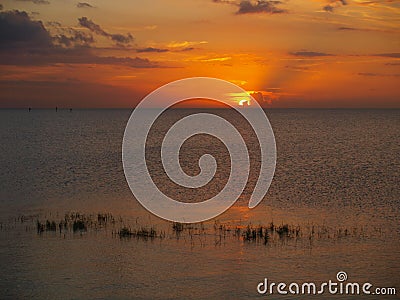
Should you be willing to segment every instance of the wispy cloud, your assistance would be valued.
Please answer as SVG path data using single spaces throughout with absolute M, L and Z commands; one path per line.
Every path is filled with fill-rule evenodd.
M 45 24 L 53 29 L 52 30 L 56 32 L 53 36 L 53 41 L 57 44 L 67 47 L 80 46 L 88 46 L 96 41 L 91 33 L 84 32 L 70 27 L 65 27 L 59 22 L 52 21 Z
M 319 71 L 313 70 L 309 67 L 307 66 L 296 66 L 288 65 L 284 67 L 287 69 L 288 69 L 298 72 L 305 72 L 312 73 L 316 73 Z
M 389 33 L 393 33 L 398 34 L 399 31 L 394 29 L 390 29 L 372 28 L 364 28 L 358 27 L 340 26 L 342 27 L 338 27 L 337 30 L 341 31 L 356 32 L 354 31 L 365 32 L 372 32 Z
M 348 0 L 329 0 L 328 2 L 322 9 L 327 12 L 332 12 L 337 8 L 348 4 L 347 1 Z
M 353 31 L 360 30 L 360 29 L 352 27 L 350 27 L 342 26 L 338 28 L 338 30 L 343 31 Z
M 78 2 L 76 6 L 78 7 L 76 8 L 96 8 L 90 4 L 86 2 Z
M 358 73 L 358 75 L 363 76 L 372 77 L 381 76 L 381 74 L 369 72 L 362 72 Z
M 213 0 L 213 2 L 218 3 L 229 4 L 238 7 L 238 9 L 236 12 L 237 15 L 246 14 L 258 14 L 262 13 L 271 14 L 277 14 L 286 13 L 288 10 L 277 7 L 283 3 L 282 1 L 274 0 L 265 0 L 251 1 L 247 0 L 241 1 L 219 0 Z
M 123 44 L 128 44 L 134 40 L 133 36 L 129 33 L 125 35 L 121 34 L 115 34 L 109 33 L 102 28 L 102 27 L 86 17 L 82 17 L 78 19 L 80 25 L 86 28 L 87 28 L 94 33 L 111 39 L 113 41 L 120 45 Z
M 373 77 L 399 77 L 400 75 L 400 74 L 385 74 L 381 73 L 365 72 L 359 72 L 361 73 L 356 74 L 360 76 Z
M 211 58 L 199 59 L 200 61 L 205 62 L 220 62 L 227 61 L 232 59 L 233 58 L 229 56 L 227 57 L 219 57 Z
M 167 52 L 170 50 L 163 48 L 159 48 L 149 47 L 145 47 L 147 48 L 142 48 L 136 49 L 136 52 L 141 53 L 151 52 L 158 53 Z
M 31 2 L 35 4 L 44 5 L 42 4 L 46 5 L 51 3 L 50 2 L 46 0 L 17 0 L 15 1 L 26 2 Z
M 67 47 L 82 45 L 87 46 L 95 42 L 95 41 L 92 35 L 76 30 L 69 28 L 69 30 L 71 33 L 71 35 L 61 34 L 55 35 L 53 38 L 56 42 Z
M 387 57 L 392 58 L 400 58 L 400 53 L 380 53 L 378 54 L 373 54 L 373 56 Z
M 194 46 L 203 44 L 207 44 L 209 42 L 205 41 L 180 41 L 182 42 L 177 41 L 173 41 L 169 43 L 168 42 L 167 47 L 172 48 L 186 48 Z
M 289 54 L 294 56 L 307 57 L 320 57 L 329 56 L 333 56 L 332 54 L 320 52 L 308 51 L 299 51 L 297 52 L 290 52 Z
M 239 10 L 235 13 L 238 14 L 245 14 L 262 13 L 277 14 L 284 13 L 288 12 L 284 9 L 279 8 L 276 6 L 283 3 L 280 1 L 258 1 L 255 3 L 253 3 L 249 1 L 241 1 L 238 6 L 239 6 Z

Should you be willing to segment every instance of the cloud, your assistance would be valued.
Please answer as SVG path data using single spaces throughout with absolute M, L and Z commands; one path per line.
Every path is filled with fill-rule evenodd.
M 278 14 L 282 13 L 286 13 L 287 11 L 283 9 L 277 8 L 277 5 L 281 4 L 283 2 L 279 1 L 265 1 L 261 0 L 263 1 L 258 1 L 255 3 L 253 3 L 249 1 L 241 1 L 238 6 L 239 6 L 239 10 L 235 13 L 238 14 L 246 14 L 261 13 Z
M 365 72 L 362 72 L 358 73 L 358 75 L 363 76 L 373 77 L 378 76 L 382 76 L 381 74 L 375 73 Z
M 294 56 L 309 57 L 319 57 L 330 56 L 334 56 L 331 54 L 321 52 L 305 51 L 299 51 L 297 52 L 290 52 L 289 54 Z
M 168 43 L 167 47 L 174 48 L 186 48 L 191 47 L 197 45 L 203 44 L 207 44 L 209 42 L 205 41 L 184 41 L 180 42 L 175 41 Z
M 56 21 L 48 21 L 47 23 L 46 21 L 46 26 L 59 27 L 63 26 L 62 25 L 60 22 Z
M 170 50 L 166 49 L 160 48 L 146 47 L 148 48 L 144 48 L 136 49 L 136 52 L 140 53 L 151 52 L 160 53 L 164 52 L 168 52 Z
M 322 9 L 327 12 L 332 12 L 338 7 L 343 6 L 348 4 L 347 1 L 348 0 L 328 0 L 329 4 L 325 5 Z
M 368 28 L 360 28 L 354 27 L 340 26 L 342 27 L 338 27 L 337 30 L 342 31 L 354 31 L 371 32 L 389 33 L 397 33 L 399 32 L 393 29 L 386 29 Z
M 5 12 L 0 12 L 0 64 L 5 65 L 45 65 L 61 63 L 80 64 L 107 64 L 112 65 L 116 64 L 134 68 L 155 68 L 161 66 L 144 58 L 119 57 L 111 56 L 104 57 L 98 56 L 92 53 L 92 49 L 87 45 L 93 41 L 91 36 L 73 29 L 66 29 L 73 34 L 69 36 L 62 34 L 51 36 L 48 30 L 44 27 L 42 22 L 31 20 L 27 13 L 23 11 L 7 11 Z M 60 23 L 53 23 L 57 27 Z
M 361 29 L 351 27 L 347 27 L 341 26 L 343 27 L 339 27 L 338 30 L 343 31 L 352 31 L 359 30 Z
M 46 0 L 17 0 L 15 1 L 26 2 L 31 2 L 35 4 L 39 4 L 40 6 L 40 4 L 44 5 L 42 4 L 46 5 L 50 4 L 50 2 Z
M 259 104 L 262 107 L 268 106 L 272 104 L 274 100 L 279 100 L 280 96 L 280 92 L 278 91 L 248 91 L 249 95 L 253 97 Z
M 183 52 L 195 50 L 197 48 L 191 47 L 187 47 L 179 50 L 176 51 L 180 51 Z
M 285 68 L 288 69 L 298 72 L 305 72 L 312 73 L 316 73 L 319 71 L 313 70 L 309 67 L 307 66 L 298 66 L 286 65 Z
M 53 42 L 66 47 L 87 46 L 95 42 L 93 35 L 90 33 L 83 32 L 75 29 L 76 28 L 65 27 L 59 22 L 54 21 L 50 21 L 45 24 L 53 29 L 52 30 L 56 32 L 53 37 Z
M 92 35 L 88 34 L 69 28 L 68 30 L 72 31 L 72 35 L 68 36 L 64 34 L 60 34 L 53 37 L 54 41 L 55 41 L 59 44 L 68 47 L 80 45 L 84 45 L 87 46 L 90 44 L 94 43 L 94 39 Z
M 3 10 L 3 6 L 4 5 L 0 4 L 0 11 Z
M 6 11 L 0 13 L 0 49 L 7 48 L 18 48 L 23 47 L 32 49 L 39 48 L 46 48 L 52 46 L 52 39 L 48 31 L 46 30 L 41 21 L 35 21 L 31 20 L 27 13 L 23 11 Z
M 400 53 L 381 53 L 379 54 L 374 54 L 373 56 L 387 57 L 392 58 L 400 58 Z
M 95 7 L 88 3 L 84 2 L 78 2 L 76 6 L 78 8 L 95 8 Z
M 333 12 L 334 8 L 332 5 L 327 5 L 323 7 L 323 10 L 327 12 Z
M 232 59 L 232 57 L 228 57 L 230 56 L 226 57 L 221 57 L 209 58 L 199 59 L 199 61 L 204 62 L 222 62 L 227 61 Z
M 361 73 L 356 74 L 360 76 L 375 77 L 399 77 L 400 75 L 400 74 L 384 74 L 380 73 L 364 72 L 359 72 Z
M 0 65 L 17 65 L 21 66 L 34 65 L 72 64 L 87 64 L 110 65 L 119 65 L 134 68 L 161 68 L 162 66 L 145 58 L 135 57 L 97 56 L 92 53 L 90 48 L 86 47 L 78 48 L 70 48 L 52 47 L 54 48 L 43 49 L 35 51 L 1 52 L 0 59 Z
M 86 17 L 82 17 L 78 19 L 80 25 L 88 29 L 96 34 L 109 38 L 113 41 L 120 45 L 124 44 L 128 44 L 133 41 L 133 36 L 129 33 L 125 35 L 121 34 L 113 34 L 106 32 L 103 28 L 102 30 L 101 26 L 95 23 L 91 20 Z
M 286 13 L 287 10 L 276 7 L 284 2 L 276 0 L 265 0 L 251 1 L 247 0 L 241 1 L 219 0 L 213 0 L 213 2 L 233 5 L 238 7 L 238 10 L 236 12 L 237 15 L 244 14 L 256 14 L 260 13 L 275 14 Z

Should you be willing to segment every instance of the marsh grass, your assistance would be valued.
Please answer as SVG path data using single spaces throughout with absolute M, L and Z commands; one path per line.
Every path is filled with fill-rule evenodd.
M 159 237 L 157 238 L 162 238 L 163 236 L 162 232 L 158 233 L 154 227 L 149 228 L 143 227 L 137 230 L 131 230 L 131 229 L 127 227 L 123 227 L 116 233 L 118 234 L 120 238 L 126 238 L 135 237 L 145 239 L 145 240 L 149 238 L 152 239 Z
M 359 226 L 355 225 L 351 227 L 330 227 L 324 224 L 320 225 L 314 223 L 298 224 L 283 223 L 279 224 L 272 222 L 257 225 L 249 224 L 222 223 L 218 221 L 211 223 L 184 224 L 175 222 L 163 224 L 161 230 L 150 224 L 143 224 L 138 216 L 133 220 L 114 216 L 110 213 L 87 214 L 76 212 L 69 212 L 60 217 L 59 214 L 35 215 L 24 215 L 0 223 L 0 230 L 4 231 L 23 227 L 28 232 L 34 230 L 41 236 L 49 234 L 65 237 L 69 234 L 79 234 L 83 236 L 97 232 L 111 233 L 112 237 L 123 239 L 135 238 L 143 241 L 156 239 L 163 240 L 180 240 L 193 246 L 198 245 L 202 246 L 209 245 L 220 246 L 225 245 L 229 242 L 236 242 L 259 245 L 289 245 L 293 242 L 296 246 L 299 243 L 311 248 L 316 241 L 334 241 L 362 239 L 385 234 L 382 228 Z

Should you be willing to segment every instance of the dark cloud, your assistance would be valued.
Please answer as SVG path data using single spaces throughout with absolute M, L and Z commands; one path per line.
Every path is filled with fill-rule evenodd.
M 152 62 L 147 59 L 137 57 L 133 58 L 129 57 L 113 57 L 115 56 L 101 57 L 93 54 L 92 50 L 87 44 L 93 43 L 92 36 L 73 29 L 66 29 L 71 35 L 61 34 L 52 37 L 40 21 L 31 20 L 27 13 L 22 11 L 7 11 L 5 12 L 0 12 L 0 64 L 5 65 L 44 65 L 61 63 L 80 64 L 108 64 L 112 65 L 116 64 L 136 68 L 150 68 L 161 67 L 157 64 Z M 54 22 L 52 26 L 59 26 L 59 23 Z
M 80 25 L 87 28 L 98 35 L 109 36 L 109 33 L 108 33 L 101 28 L 98 24 L 96 24 L 91 20 L 90 20 L 86 17 L 82 17 L 78 19 Z
M 191 47 L 187 47 L 179 50 L 177 51 L 183 52 L 195 50 L 197 48 Z
M 52 39 L 48 31 L 46 30 L 41 21 L 35 21 L 31 20 L 27 13 L 22 11 L 5 11 L 0 13 L 0 49 L 9 48 L 21 48 L 21 47 L 33 49 L 38 48 L 47 48 L 52 46 Z
M 261 13 L 278 14 L 282 13 L 286 13 L 287 11 L 283 9 L 277 8 L 277 5 L 281 4 L 283 2 L 279 1 L 258 1 L 255 3 L 253 3 L 249 1 L 241 1 L 238 6 L 239 6 L 239 10 L 235 13 L 238 14 L 244 14 Z
M 156 48 L 150 47 L 146 47 L 148 48 L 144 48 L 136 49 L 136 52 L 141 53 L 150 52 L 154 52 L 159 53 L 166 52 L 170 51 L 168 49 Z
M 121 57 L 109 56 L 105 57 L 94 55 L 89 47 L 71 48 L 52 47 L 47 49 L 42 49 L 34 51 L 28 50 L 20 50 L 16 52 L 0 52 L 0 65 L 50 65 L 59 63 L 68 64 L 84 64 L 119 65 L 134 68 L 154 68 L 163 67 L 145 58 L 134 57 L 136 58 L 126 57 Z
M 323 8 L 324 11 L 328 12 L 332 12 L 338 7 L 343 6 L 348 4 L 346 0 L 328 0 L 329 4 L 325 5 Z
M 133 37 L 129 32 L 127 35 L 117 34 L 113 34 L 106 32 L 103 28 L 102 30 L 101 26 L 95 23 L 91 20 L 86 17 L 82 17 L 78 19 L 80 25 L 87 28 L 96 34 L 109 38 L 115 42 L 120 45 L 125 44 L 127 44 L 133 41 Z
M 294 66 L 288 65 L 286 66 L 285 67 L 285 68 L 290 69 L 295 71 L 304 72 L 316 72 L 309 69 L 311 68 L 304 66 Z
M 358 75 L 363 76 L 373 77 L 378 76 L 382 76 L 381 74 L 368 72 L 361 72 L 359 73 L 358 74 Z
M 333 12 L 334 8 L 332 5 L 325 5 L 323 8 L 324 11 L 329 12 Z
M 359 30 L 359 29 L 351 27 L 339 27 L 338 30 L 343 31 L 352 31 Z
M 78 2 L 76 6 L 78 7 L 76 8 L 95 8 L 95 7 L 88 3 L 84 2 Z
M 35 4 L 46 4 L 44 5 L 50 4 L 50 2 L 46 0 L 17 0 L 15 1 L 26 2 L 31 2 Z
M 57 44 L 62 45 L 66 47 L 77 46 L 88 46 L 95 42 L 92 34 L 80 31 L 73 28 L 67 27 L 63 27 L 61 23 L 54 21 L 50 21 L 45 24 L 50 27 L 58 33 L 53 36 L 53 41 Z
M 197 48 L 192 47 L 188 47 L 180 49 L 172 49 L 172 50 L 164 48 L 147 47 L 145 48 L 140 48 L 136 49 L 136 52 L 139 53 L 158 53 L 171 52 L 169 51 L 176 52 L 182 52 L 195 50 Z
M 400 53 L 381 53 L 379 54 L 374 54 L 374 56 L 388 57 L 393 58 L 400 58 Z
M 260 92 L 252 92 L 254 93 L 250 93 L 250 97 L 251 96 L 260 104 L 267 101 L 266 97 L 264 97 L 264 95 Z
M 359 72 L 361 73 L 356 74 L 360 76 L 375 77 L 399 77 L 400 75 L 400 74 L 384 74 L 380 73 L 364 72 Z
M 330 56 L 334 56 L 331 54 L 321 52 L 305 51 L 299 51 L 297 52 L 290 52 L 289 54 L 294 56 L 309 57 L 319 57 Z
M 253 14 L 262 13 L 275 14 L 286 13 L 287 10 L 276 7 L 282 3 L 282 1 L 274 0 L 260 0 L 255 2 L 247 0 L 241 1 L 219 0 L 213 0 L 213 2 L 233 5 L 238 7 L 236 14 L 240 15 L 241 14 Z
M 267 107 L 271 105 L 274 101 L 279 100 L 280 96 L 280 92 L 278 90 L 274 89 L 272 90 L 274 91 L 262 91 L 264 92 L 257 91 L 250 93 L 250 97 L 251 95 L 258 103 L 261 107 Z
M 68 47 L 80 45 L 86 45 L 86 46 L 91 44 L 94 43 L 94 39 L 92 35 L 81 32 L 70 28 L 69 31 L 70 31 L 74 32 L 70 35 L 62 34 L 55 35 L 53 38 L 57 43 L 65 46 Z
M 4 5 L 0 4 L 0 11 L 3 10 L 3 6 Z
M 342 31 L 353 31 L 368 32 L 372 32 L 389 33 L 396 33 L 397 35 L 397 31 L 396 30 L 388 29 L 367 28 L 362 28 L 352 27 L 341 26 L 343 27 L 338 27 L 337 30 Z

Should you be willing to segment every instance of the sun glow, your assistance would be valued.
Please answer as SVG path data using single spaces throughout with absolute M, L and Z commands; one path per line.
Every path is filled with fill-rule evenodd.
M 242 99 L 244 100 L 240 100 L 238 104 L 241 106 L 249 106 L 250 104 L 250 100 L 246 99 Z

